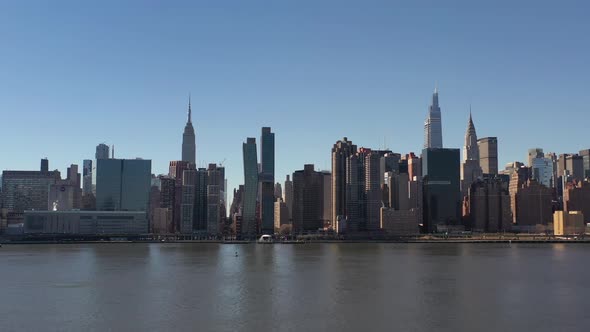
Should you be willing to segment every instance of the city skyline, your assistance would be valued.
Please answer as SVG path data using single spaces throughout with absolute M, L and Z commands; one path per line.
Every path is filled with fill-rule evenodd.
M 49 157 L 51 169 L 65 170 L 71 163 L 81 165 L 83 159 L 92 159 L 95 145 L 101 142 L 116 146 L 115 157 L 152 159 L 154 174 L 167 173 L 168 161 L 181 159 L 180 133 L 186 120 L 186 98 L 192 92 L 193 123 L 196 131 L 198 166 L 225 161 L 229 190 L 243 182 L 241 142 L 265 125 L 276 131 L 276 179 L 281 179 L 311 162 L 319 169 L 330 169 L 329 146 L 346 135 L 360 147 L 387 148 L 399 153 L 420 152 L 423 144 L 423 128 L 432 90 L 438 81 L 443 117 L 443 141 L 445 147 L 462 148 L 469 104 L 473 104 L 473 116 L 479 137 L 498 137 L 499 168 L 514 160 L 525 161 L 528 148 L 539 147 L 556 153 L 575 152 L 586 148 L 583 121 L 575 121 L 588 112 L 583 98 L 590 74 L 584 64 L 590 53 L 583 41 L 589 24 L 581 10 L 573 11 L 566 6 L 555 8 L 539 4 L 510 8 L 510 15 L 505 15 L 506 7 L 489 7 L 473 4 L 454 7 L 415 8 L 380 2 L 358 11 L 352 6 L 278 4 L 268 7 L 255 3 L 241 5 L 245 15 L 221 6 L 180 3 L 165 13 L 155 7 L 108 3 L 93 7 L 3 4 L 0 21 L 6 32 L 6 51 L 0 57 L 6 67 L 0 81 L 0 111 L 10 125 L 1 130 L 1 145 L 7 156 L 0 161 L 0 169 L 38 169 L 38 158 Z M 554 126 L 558 115 L 566 120 L 563 128 Z M 151 25 L 154 16 L 163 24 L 158 28 Z M 25 126 L 36 135 L 22 135 Z M 18 144 L 10 144 L 9 136 L 18 138 Z M 319 147 L 302 150 L 300 146 Z

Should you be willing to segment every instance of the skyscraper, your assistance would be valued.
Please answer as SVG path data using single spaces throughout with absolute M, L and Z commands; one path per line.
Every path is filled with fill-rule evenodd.
M 260 152 L 261 162 L 261 172 L 259 177 L 261 192 L 260 212 L 261 220 L 261 231 L 266 234 L 273 234 L 274 230 L 274 182 L 275 160 L 275 134 L 271 132 L 271 127 L 263 127 L 261 134 L 261 148 Z
M 461 188 L 463 197 L 467 196 L 468 189 L 474 181 L 482 176 L 482 171 L 480 167 L 479 156 L 479 147 L 477 143 L 477 137 L 475 127 L 472 119 L 471 110 L 470 112 L 468 124 L 465 136 L 465 143 L 463 153 L 463 163 L 461 169 Z
M 430 232 L 435 231 L 438 225 L 459 225 L 461 220 L 460 215 L 461 204 L 460 191 L 460 153 L 459 149 L 424 149 L 422 153 L 424 207 L 423 205 L 424 223 L 425 229 Z
M 191 114 L 192 116 L 190 97 L 189 98 L 188 113 L 188 117 L 187 122 L 184 129 L 182 145 L 182 161 L 184 161 L 192 164 L 196 164 L 196 143 L 195 134 L 191 119 Z
M 257 229 L 256 212 L 258 185 L 258 168 L 256 142 L 256 138 L 247 138 L 247 142 L 243 144 L 244 182 L 244 192 L 241 231 L 242 238 L 252 238 L 256 236 Z
M 364 195 L 366 200 L 366 229 L 369 231 L 377 231 L 380 227 L 380 213 L 381 201 L 380 170 L 380 162 L 381 156 L 374 151 L 369 151 L 365 156 L 364 161 L 365 189 Z
M 528 150 L 528 167 L 531 167 L 532 165 L 532 160 L 535 158 L 543 158 L 544 156 L 543 149 L 541 148 L 532 148 Z
M 109 146 L 103 143 L 100 144 L 96 146 L 95 159 L 109 159 Z
M 151 160 L 131 159 L 133 160 L 117 159 L 97 159 L 92 172 L 93 176 L 93 185 L 96 189 L 96 206 L 97 210 L 106 211 L 148 211 L 149 196 L 151 185 Z
M 347 194 L 347 187 L 349 168 L 349 158 L 357 153 L 357 146 L 352 144 L 345 136 L 342 141 L 340 140 L 335 143 L 332 149 L 332 181 L 332 223 L 336 225 L 335 229 L 338 229 L 337 225 L 339 218 L 346 218 L 347 212 L 347 198 L 350 194 Z
M 424 144 L 424 148 L 442 148 L 443 146 L 442 134 L 441 111 L 439 106 L 438 97 L 438 92 L 436 88 L 435 89 L 432 98 L 432 103 L 429 108 L 429 113 L 424 126 L 425 133 L 424 134 L 425 141 Z
M 40 171 L 43 172 L 48 172 L 49 170 L 49 162 L 47 158 L 43 158 L 42 160 L 41 158 L 41 162 Z
M 314 165 L 304 165 L 304 169 L 293 173 L 294 200 L 293 205 L 293 233 L 301 233 L 313 231 L 323 228 L 323 174 L 314 170 Z
M 91 176 L 92 168 L 92 160 L 86 160 L 83 160 L 83 167 L 82 180 L 83 194 L 86 195 L 91 194 L 93 190 L 92 189 L 92 174 Z
M 485 137 L 477 140 L 477 144 L 478 143 L 480 159 L 480 165 L 483 174 L 487 174 L 498 175 L 498 144 L 497 137 Z
M 290 175 L 286 175 L 284 194 L 283 198 L 287 206 L 287 207 L 289 214 L 289 222 L 291 222 L 292 217 L 292 213 L 293 205 L 292 207 L 293 201 L 293 183 L 290 179 Z
M 584 175 L 585 178 L 590 178 L 590 149 L 584 149 L 586 150 L 581 150 L 579 151 L 579 155 L 582 156 L 583 159 Z

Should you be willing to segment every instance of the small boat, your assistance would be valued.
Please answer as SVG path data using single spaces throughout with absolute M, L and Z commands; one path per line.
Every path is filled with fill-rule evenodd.
M 269 235 L 263 235 L 258 239 L 257 243 L 267 244 L 268 243 L 273 243 L 273 240 L 271 236 Z

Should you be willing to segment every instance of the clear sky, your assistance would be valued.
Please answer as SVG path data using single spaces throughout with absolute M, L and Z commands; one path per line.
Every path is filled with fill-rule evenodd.
M 439 86 L 445 147 L 462 147 L 471 103 L 478 136 L 499 136 L 500 167 L 512 160 L 526 160 L 527 149 L 535 146 L 559 153 L 589 148 L 588 128 L 590 77 L 590 6 L 587 1 L 329 1 L 314 0 L 272 1 L 38 1 L 4 0 L 0 4 L 0 169 L 38 169 L 40 157 L 49 157 L 51 170 L 93 158 L 97 143 L 115 144 L 116 157 L 153 159 L 153 173 L 167 173 L 168 161 L 180 159 L 182 133 L 186 119 L 187 99 L 191 92 L 199 164 L 224 161 L 230 189 L 243 182 L 242 143 L 250 136 L 259 139 L 261 126 L 271 126 L 276 134 L 276 172 L 278 181 L 309 162 L 322 169 L 330 169 L 330 149 L 335 141 L 346 136 L 359 146 L 382 148 L 384 144 L 397 153 L 419 152 L 423 144 L 423 124 L 435 83 Z

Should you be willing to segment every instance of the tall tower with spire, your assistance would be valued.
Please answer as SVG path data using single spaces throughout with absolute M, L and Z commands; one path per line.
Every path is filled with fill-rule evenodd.
M 432 103 L 429 108 L 429 113 L 424 126 L 424 148 L 443 148 L 442 134 L 441 113 L 438 100 L 438 90 L 436 86 L 432 98 Z
M 187 122 L 184 129 L 182 145 L 182 161 L 188 162 L 192 164 L 196 164 L 196 142 L 194 129 L 192 124 L 191 115 L 192 117 L 191 102 L 189 95 L 188 112 L 188 117 Z
M 477 137 L 475 127 L 473 123 L 471 111 L 471 106 L 470 111 L 467 130 L 465 136 L 465 143 L 463 153 L 463 157 L 464 161 L 467 160 L 477 160 L 479 163 L 479 148 L 477 142 Z
M 482 170 L 480 165 L 479 148 L 477 141 L 477 136 L 471 113 L 471 105 L 467 129 L 465 136 L 465 144 L 463 148 L 463 161 L 461 171 L 461 181 L 463 198 L 467 196 L 469 192 L 469 189 L 472 183 L 483 175 Z

